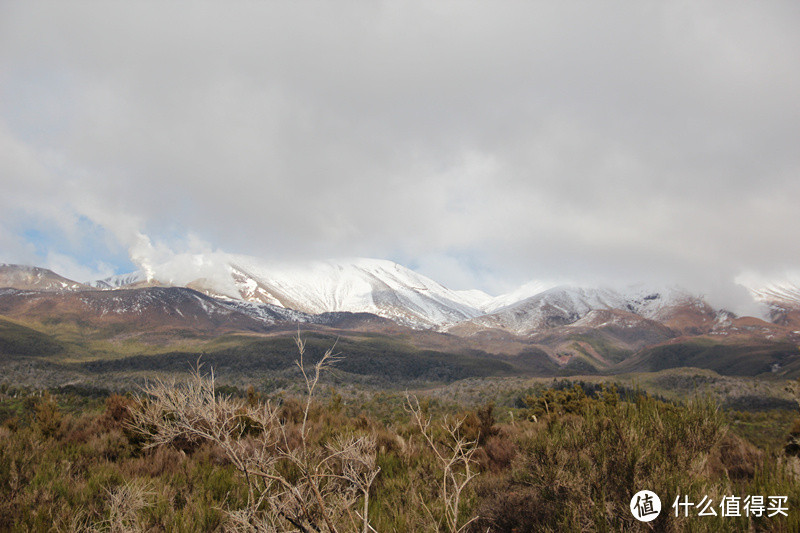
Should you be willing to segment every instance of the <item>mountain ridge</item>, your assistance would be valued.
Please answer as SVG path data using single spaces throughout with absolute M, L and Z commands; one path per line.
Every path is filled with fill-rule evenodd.
M 751 349 L 758 364 L 751 369 L 800 376 L 800 360 L 789 347 L 800 344 L 799 309 L 785 298 L 772 303 L 776 318 L 770 322 L 714 308 L 703 297 L 676 287 L 632 286 L 620 289 L 567 285 L 548 287 L 531 284 L 495 300 L 482 293 L 452 290 L 393 262 L 373 260 L 315 262 L 304 270 L 282 269 L 238 257 L 237 263 L 199 258 L 186 262 L 199 267 L 159 278 L 141 274 L 123 275 L 92 284 L 78 284 L 45 269 L 6 266 L 4 279 L 14 281 L 18 288 L 0 288 L 0 318 L 17 324 L 8 328 L 7 351 L 12 354 L 25 344 L 44 356 L 60 345 L 63 357 L 82 357 L 87 348 L 91 357 L 156 350 L 183 350 L 188 342 L 194 355 L 203 354 L 203 345 L 221 337 L 244 346 L 263 338 L 282 338 L 299 332 L 354 339 L 379 339 L 375 361 L 368 363 L 377 371 L 384 353 L 394 354 L 399 342 L 405 355 L 430 350 L 456 357 L 478 357 L 474 361 L 502 362 L 522 372 L 561 374 L 617 372 L 684 365 L 726 371 L 728 358 L 739 372 L 749 371 L 746 355 Z M 31 327 L 45 338 L 18 328 Z
M 101 291 L 155 287 L 186 287 L 222 301 L 237 302 L 256 316 L 263 313 L 259 309 L 280 308 L 306 316 L 343 312 L 372 314 L 413 329 L 429 329 L 465 335 L 481 330 L 499 329 L 518 335 L 528 335 L 556 327 L 580 323 L 593 311 L 615 311 L 658 322 L 678 332 L 697 334 L 722 330 L 729 312 L 711 306 L 703 297 L 677 287 L 657 287 L 634 285 L 619 289 L 535 282 L 530 282 L 511 292 L 494 297 L 478 290 L 452 290 L 425 276 L 391 261 L 361 258 L 291 264 L 270 262 L 247 256 L 217 252 L 210 254 L 183 255 L 162 264 L 148 267 L 147 271 L 137 271 L 83 284 L 70 280 L 46 269 L 16 265 L 0 265 L 0 285 L 19 289 L 53 291 Z M 767 306 L 773 317 L 772 322 L 788 325 L 800 324 L 800 287 L 785 284 L 749 289 L 755 300 Z

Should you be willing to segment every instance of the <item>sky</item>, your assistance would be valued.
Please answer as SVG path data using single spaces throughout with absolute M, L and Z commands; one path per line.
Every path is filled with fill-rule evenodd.
M 320 2 L 36 2 L 5 0 L 0 9 L 0 262 L 37 264 L 82 281 L 141 268 L 156 256 L 223 251 L 281 261 L 360 256 L 396 260 L 454 289 L 479 288 L 497 295 L 530 280 L 574 280 L 587 283 L 671 282 L 722 296 L 735 293 L 735 279 L 778 279 L 800 270 L 800 148 L 800 4 L 794 2 Z

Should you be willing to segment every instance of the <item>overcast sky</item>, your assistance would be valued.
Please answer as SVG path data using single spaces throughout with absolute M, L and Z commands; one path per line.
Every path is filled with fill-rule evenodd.
M 663 281 L 721 290 L 740 273 L 777 277 L 800 267 L 800 3 L 796 2 L 630 2 L 89 2 L 0 1 L 0 261 L 34 263 L 81 280 L 133 269 L 151 254 L 221 250 L 277 260 L 361 256 L 394 259 L 453 288 L 479 287 L 495 294 L 532 279 L 567 279 L 594 282 Z

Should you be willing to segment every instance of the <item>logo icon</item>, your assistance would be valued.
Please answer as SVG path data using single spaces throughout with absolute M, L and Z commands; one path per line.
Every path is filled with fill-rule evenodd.
M 661 508 L 661 502 L 659 498 L 654 492 L 647 490 L 643 490 L 636 493 L 632 498 L 630 504 L 630 508 L 633 515 L 636 519 L 642 522 L 649 522 L 653 520 L 660 514 Z

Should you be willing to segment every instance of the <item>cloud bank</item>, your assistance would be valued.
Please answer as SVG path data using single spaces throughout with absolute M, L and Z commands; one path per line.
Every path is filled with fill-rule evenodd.
M 568 3 L 359 3 L 302 5 L 289 3 L 4 3 L 0 7 L 0 242 L 5 261 L 61 263 L 83 275 L 111 270 L 122 249 L 134 264 L 158 263 L 159 254 L 219 249 L 280 260 L 359 255 L 395 259 L 456 288 L 475 286 L 496 294 L 532 279 L 567 279 L 588 282 L 673 282 L 729 296 L 732 281 L 744 270 L 768 277 L 799 267 L 798 210 L 799 201 L 800 75 L 795 55 L 800 46 L 800 6 L 789 3 L 710 2 L 572 4 Z M 107 257 L 90 259 L 86 220 L 105 236 Z M 30 228 L 59 238 L 57 251 L 30 236 Z

